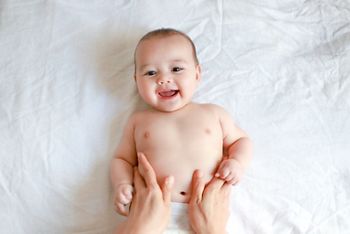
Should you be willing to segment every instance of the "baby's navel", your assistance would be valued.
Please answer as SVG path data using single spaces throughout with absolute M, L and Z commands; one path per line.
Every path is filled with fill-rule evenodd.
M 145 140 L 146 139 L 150 137 L 150 133 L 147 131 L 145 131 L 144 136 Z
M 205 131 L 205 133 L 210 135 L 211 134 L 211 130 L 208 128 L 206 128 Z

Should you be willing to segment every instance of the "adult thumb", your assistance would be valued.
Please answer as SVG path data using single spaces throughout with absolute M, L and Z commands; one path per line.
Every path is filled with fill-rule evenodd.
M 171 199 L 171 193 L 173 186 L 174 182 L 174 178 L 173 176 L 169 176 L 165 178 L 162 188 L 163 198 L 166 203 L 170 203 Z

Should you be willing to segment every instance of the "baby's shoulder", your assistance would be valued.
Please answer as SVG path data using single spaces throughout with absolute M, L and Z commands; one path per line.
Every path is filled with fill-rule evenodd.
M 129 118 L 132 122 L 137 123 L 144 122 L 145 120 L 152 119 L 156 119 L 159 115 L 160 114 L 156 111 L 145 109 L 147 110 L 139 110 L 135 111 L 131 114 Z
M 201 104 L 197 104 L 199 107 L 206 111 L 208 111 L 217 115 L 219 115 L 224 112 L 226 112 L 226 110 L 222 107 L 216 104 L 210 103 L 203 103 Z
M 130 119 L 133 121 L 137 121 L 139 119 L 145 118 L 148 114 L 149 116 L 149 111 L 145 110 L 137 110 L 139 111 L 135 111 L 129 116 L 129 120 Z
M 219 105 L 210 103 L 203 103 L 205 104 L 200 104 L 201 108 L 207 113 L 209 113 L 221 122 L 221 121 L 225 120 L 232 119 L 232 117 L 231 115 L 226 109 Z

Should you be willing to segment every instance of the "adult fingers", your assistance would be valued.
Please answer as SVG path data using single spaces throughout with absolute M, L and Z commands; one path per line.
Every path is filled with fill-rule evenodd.
M 138 166 L 140 174 L 144 179 L 148 187 L 154 187 L 158 185 L 157 183 L 156 176 L 156 175 L 152 167 L 148 161 L 146 157 L 143 153 L 138 153 Z
M 192 194 L 190 199 L 190 203 L 192 204 L 195 203 L 199 203 L 202 199 L 203 191 L 205 187 L 205 184 L 203 180 L 202 179 L 202 173 L 198 170 L 197 170 L 193 173 L 192 180 L 192 184 L 191 182 L 192 190 Z
M 171 192 L 174 182 L 174 177 L 172 176 L 168 176 L 170 177 L 165 178 L 164 183 L 162 187 L 163 200 L 167 203 L 170 203 L 171 199 Z
M 225 180 L 221 179 L 222 178 L 213 177 L 208 184 L 207 183 L 206 189 L 215 190 L 221 189 L 225 183 Z
M 231 194 L 232 186 L 231 184 L 226 183 L 222 186 L 222 190 L 225 191 L 223 192 L 229 196 Z
M 134 184 L 135 190 L 136 192 L 145 187 L 145 183 L 139 172 L 137 168 L 135 166 L 134 171 Z

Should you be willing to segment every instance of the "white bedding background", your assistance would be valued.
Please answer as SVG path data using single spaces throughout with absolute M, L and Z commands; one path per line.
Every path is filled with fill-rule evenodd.
M 63 0 L 1 0 L 0 5 L 0 233 L 9 234 L 71 233 L 98 234 L 111 233 L 119 218 L 113 211 L 109 178 L 109 163 L 119 139 L 124 122 L 138 102 L 133 79 L 133 50 L 138 39 L 147 31 L 161 27 L 173 27 L 188 33 L 196 43 L 203 72 L 203 78 L 194 101 L 216 103 L 227 109 L 239 126 L 246 130 L 254 141 L 255 151 L 253 163 L 242 182 L 234 188 L 232 195 L 232 233 L 281 234 L 307 233 L 350 234 L 350 0 L 195 0 L 191 1 Z

